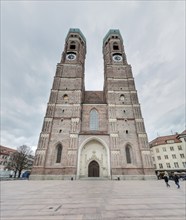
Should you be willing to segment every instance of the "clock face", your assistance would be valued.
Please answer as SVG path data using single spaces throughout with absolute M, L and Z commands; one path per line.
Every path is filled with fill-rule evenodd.
M 75 60 L 76 59 L 76 55 L 72 53 L 68 54 L 66 56 L 67 61 L 68 60 Z
M 117 62 L 123 61 L 122 60 L 122 56 L 117 54 L 118 55 L 113 55 L 113 60 Z

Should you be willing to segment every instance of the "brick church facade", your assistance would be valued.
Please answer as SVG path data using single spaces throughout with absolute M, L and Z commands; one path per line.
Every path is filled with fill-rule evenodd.
M 104 86 L 103 91 L 86 91 L 84 84 L 84 68 L 86 52 L 86 40 L 80 29 L 70 29 L 66 38 L 64 50 L 61 60 L 57 65 L 56 71 L 50 96 L 36 153 L 34 164 L 30 178 L 33 179 L 63 179 L 100 178 L 115 179 L 119 177 L 121 179 L 148 179 L 154 177 L 154 171 L 146 132 L 132 72 L 131 67 L 127 62 L 126 55 L 124 49 L 122 37 L 119 30 L 110 30 L 105 37 L 103 41 L 104 77 Z

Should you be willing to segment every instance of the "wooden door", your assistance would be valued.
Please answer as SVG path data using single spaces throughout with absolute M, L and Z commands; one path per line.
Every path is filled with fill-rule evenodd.
M 99 164 L 95 161 L 91 161 L 93 162 L 90 162 L 88 169 L 88 177 L 99 177 Z

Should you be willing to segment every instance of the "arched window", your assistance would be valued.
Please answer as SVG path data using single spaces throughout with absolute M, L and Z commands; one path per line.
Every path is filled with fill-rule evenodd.
M 118 43 L 114 42 L 113 45 L 113 50 L 119 50 L 119 48 Z
M 61 144 L 58 144 L 56 148 L 56 163 L 60 163 L 61 161 L 62 152 L 62 148 Z
M 131 164 L 132 163 L 131 156 L 131 147 L 130 146 L 126 146 L 125 150 L 126 152 L 126 159 L 128 164 Z
M 125 99 L 125 97 L 122 93 L 120 96 L 120 101 L 124 101 Z
M 70 45 L 70 49 L 76 49 L 76 44 L 73 40 Z
M 97 111 L 95 110 L 97 109 L 92 109 L 90 113 L 90 130 L 98 130 L 99 128 L 99 116 Z
M 64 94 L 63 97 L 64 100 L 68 101 L 68 95 L 66 94 Z

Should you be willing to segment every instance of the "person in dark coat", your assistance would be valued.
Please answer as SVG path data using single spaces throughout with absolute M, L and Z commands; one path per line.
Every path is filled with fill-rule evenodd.
M 177 188 L 180 188 L 179 182 L 179 178 L 177 174 L 175 172 L 174 174 L 174 179 L 175 183 L 177 186 Z
M 163 177 L 167 187 L 170 187 L 169 183 L 168 183 L 169 181 L 169 177 L 167 172 L 165 170 L 165 173 Z

